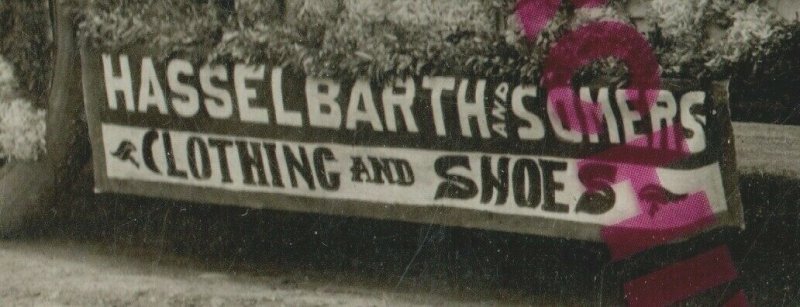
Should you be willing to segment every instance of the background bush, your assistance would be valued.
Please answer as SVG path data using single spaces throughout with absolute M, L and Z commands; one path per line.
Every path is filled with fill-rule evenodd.
M 19 89 L 30 97 L 38 107 L 44 107 L 46 103 L 44 101 L 49 88 L 50 71 L 52 66 L 52 38 L 47 0 L 1 0 L 0 5 L 0 55 L 4 56 L 11 64 L 19 84 Z
M 410 74 L 466 74 L 482 77 L 498 77 L 536 82 L 547 51 L 565 31 L 596 20 L 614 20 L 630 23 L 624 7 L 628 0 L 612 1 L 606 8 L 597 10 L 577 10 L 566 4 L 541 35 L 530 40 L 524 37 L 514 14 L 515 0 L 236 0 L 196 0 L 87 0 L 80 33 L 98 48 L 115 50 L 135 45 L 150 46 L 163 59 L 176 56 L 188 57 L 196 62 L 215 61 L 241 61 L 293 66 L 310 75 L 342 78 L 369 77 L 379 81 Z M 659 58 L 663 76 L 701 80 L 732 78 L 734 118 L 741 120 L 781 121 L 794 112 L 793 97 L 800 96 L 794 71 L 800 68 L 800 60 L 796 60 L 800 29 L 796 22 L 782 21 L 759 0 L 651 0 L 646 21 L 654 26 L 647 34 Z M 0 3 L 0 26 L 8 31 L 0 32 L 0 51 L 12 63 L 22 88 L 40 101 L 48 86 L 51 42 L 46 1 L 6 0 Z M 619 81 L 626 77 L 626 68 L 611 58 L 591 65 L 580 72 L 575 81 L 588 82 L 597 78 Z M 710 32 L 718 32 L 713 40 Z M 800 120 L 787 119 L 792 124 Z
M 581 22 L 623 16 L 612 10 L 603 10 L 598 14 L 575 17 L 570 8 L 564 8 L 539 38 L 527 39 L 522 35 L 514 13 L 515 0 L 414 0 L 404 1 L 382 0 L 265 0 L 238 0 L 234 15 L 208 14 L 204 17 L 193 14 L 197 7 L 209 7 L 208 3 L 169 0 L 163 1 L 170 10 L 149 10 L 143 6 L 108 0 L 93 0 L 87 9 L 81 32 L 98 47 L 113 50 L 131 45 L 149 45 L 166 57 L 182 54 L 197 55 L 196 61 L 257 61 L 275 65 L 293 65 L 309 75 L 343 78 L 368 77 L 378 81 L 411 74 L 467 74 L 475 76 L 533 80 L 539 73 L 542 61 L 550 44 L 569 27 L 574 27 L 576 20 Z M 161 24 L 180 24 L 181 39 L 168 32 L 158 30 Z M 191 44 L 198 38 L 207 44 Z M 217 36 L 208 36 L 208 33 L 222 33 Z M 280 16 L 275 16 L 275 10 L 282 11 Z M 209 31 L 219 25 L 219 31 Z
M 45 111 L 52 61 L 52 41 L 47 0 L 1 0 L 0 5 L 0 166 L 8 159 L 36 159 L 44 152 Z
M 783 124 L 800 125 L 800 74 L 796 73 L 800 70 L 800 23 L 795 22 L 787 26 L 778 33 L 780 40 L 772 40 L 765 45 L 762 53 L 752 54 L 743 57 L 740 64 L 735 66 L 731 72 L 732 113 L 735 119 L 742 120 Z

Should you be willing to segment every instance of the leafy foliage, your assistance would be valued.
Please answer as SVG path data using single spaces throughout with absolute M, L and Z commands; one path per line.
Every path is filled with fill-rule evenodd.
M 17 97 L 17 88 L 19 83 L 14 77 L 10 63 L 0 56 L 0 159 L 37 159 L 44 150 L 45 116 L 45 110 L 35 109 L 30 101 Z
M 717 73 L 730 73 L 730 69 L 739 64 L 743 63 L 747 60 L 761 56 L 769 52 L 770 45 L 774 49 L 776 42 L 781 42 L 785 40 L 785 22 L 774 12 L 755 3 L 745 5 L 739 5 L 737 10 L 730 9 L 727 13 L 730 23 L 723 37 L 706 51 L 710 59 L 706 64 Z
M 800 125 L 800 107 L 797 103 L 797 97 L 800 97 L 800 77 L 797 73 L 800 68 L 800 24 L 794 23 L 785 27 L 775 34 L 780 40 L 770 40 L 760 47 L 764 52 L 742 54 L 741 64 L 734 67 L 731 72 L 731 94 L 734 100 L 732 104 L 732 112 L 735 120 L 742 120 Z
M 0 1 L 0 56 L 0 159 L 37 159 L 44 150 L 45 113 L 41 108 L 44 104 L 48 87 L 52 60 L 51 55 L 52 48 L 51 29 L 48 19 L 49 12 L 46 1 L 38 0 L 31 1 L 13 0 Z M 26 93 L 29 97 L 19 97 Z
M 233 16 L 210 14 L 199 16 L 197 12 L 213 9 L 212 4 L 175 0 L 159 1 L 159 7 L 154 9 L 155 0 L 147 0 L 137 4 L 107 0 L 92 0 L 87 9 L 81 32 L 98 47 L 115 50 L 134 45 L 145 45 L 160 52 L 162 59 L 180 54 L 194 56 L 196 61 L 260 61 L 275 65 L 291 65 L 313 76 L 335 76 L 339 78 L 369 77 L 375 80 L 385 80 L 391 77 L 435 73 L 459 73 L 488 77 L 519 78 L 531 81 L 538 77 L 544 57 L 551 44 L 568 28 L 593 20 L 622 17 L 615 9 L 597 10 L 582 15 L 569 8 L 563 8 L 540 36 L 530 39 L 523 37 L 514 12 L 515 0 L 417 0 L 401 1 L 379 0 L 293 0 L 279 1 L 238 0 Z M 600 64 L 586 70 L 593 71 L 611 66 L 618 68 L 614 63 Z
M 779 16 L 758 1 L 738 0 L 707 0 L 693 1 L 671 0 L 653 0 L 650 4 L 650 21 L 656 28 L 651 37 L 663 67 L 664 74 L 671 77 L 708 78 L 728 78 L 737 65 L 742 65 L 746 58 L 758 56 L 766 52 L 765 47 L 770 41 L 782 41 L 781 33 L 785 23 Z M 718 32 L 717 37 L 711 37 L 713 32 Z
M 100 47 L 110 50 L 117 50 L 135 45 L 144 45 L 159 53 L 158 55 L 163 58 L 177 54 L 193 56 L 198 56 L 210 49 L 219 41 L 223 22 L 218 7 L 212 3 L 181 0 L 150 0 L 126 1 L 89 0 L 86 9 L 85 18 L 80 27 L 82 34 Z
M 540 35 L 532 38 L 524 37 L 514 13 L 515 0 L 237 0 L 235 8 L 229 15 L 209 1 L 155 0 L 130 1 L 112 0 L 90 0 L 82 27 L 84 36 L 100 47 L 114 50 L 133 45 L 144 45 L 160 52 L 162 57 L 189 56 L 198 61 L 256 61 L 295 67 L 310 75 L 343 78 L 368 77 L 379 80 L 412 74 L 457 74 L 537 81 L 548 51 L 565 32 L 590 22 L 601 20 L 629 21 L 625 13 L 627 0 L 614 1 L 602 9 L 576 9 L 567 5 L 562 7 Z M 699 79 L 733 79 L 735 95 L 774 101 L 788 101 L 785 92 L 797 97 L 791 85 L 797 83 L 793 74 L 800 64 L 796 63 L 798 26 L 778 18 L 761 0 L 650 0 L 647 21 L 654 29 L 647 34 L 658 56 L 664 77 Z M 583 68 L 575 78 L 582 83 L 595 81 L 598 77 L 615 83 L 626 78 L 627 68 L 614 59 L 603 59 Z M 736 102 L 747 117 L 755 111 L 791 110 L 782 102 L 767 107 L 749 102 Z
M 18 81 L 18 87 L 31 95 L 38 105 L 43 107 L 45 95 L 49 86 L 49 79 L 52 60 L 51 56 L 52 48 L 51 27 L 48 21 L 49 12 L 46 0 L 2 0 L 0 4 L 0 41 L 0 52 L 11 64 Z

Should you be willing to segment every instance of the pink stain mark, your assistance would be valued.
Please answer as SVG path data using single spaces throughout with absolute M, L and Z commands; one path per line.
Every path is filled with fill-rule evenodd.
M 518 22 L 522 25 L 523 32 L 528 39 L 535 40 L 548 24 L 555 16 L 561 4 L 561 0 L 519 0 L 516 5 L 516 13 Z M 600 7 L 606 4 L 608 0 L 572 0 L 573 5 L 578 8 L 595 8 Z
M 601 236 L 609 247 L 615 260 L 620 260 L 655 246 L 701 230 L 715 221 L 709 201 L 703 191 L 673 199 L 669 192 L 652 195 L 652 191 L 665 191 L 656 172 L 656 166 L 665 166 L 688 156 L 689 154 L 681 127 L 671 126 L 579 162 L 579 178 L 590 191 L 601 188 L 600 182 L 610 183 L 628 180 L 635 191 L 640 214 L 622 222 L 605 228 L 601 232 Z M 631 83 L 626 95 L 639 113 L 646 114 L 657 100 L 657 91 L 650 91 L 660 88 L 659 64 L 647 40 L 633 28 L 623 23 L 611 22 L 598 22 L 580 28 L 566 35 L 551 49 L 545 67 L 543 82 L 550 91 L 548 95 L 548 107 L 554 107 L 559 118 L 572 130 L 587 133 L 600 133 L 601 113 L 596 102 L 587 103 L 575 98 L 571 79 L 581 67 L 607 57 L 621 59 L 629 69 Z M 625 284 L 625 292 L 631 306 L 644 306 L 663 305 L 679 301 L 728 281 L 736 279 L 736 271 L 727 248 L 720 247 L 712 251 Z M 528 39 L 535 39 L 557 12 L 560 1 L 550 0 L 521 0 L 517 6 L 517 14 Z M 572 0 L 577 8 L 598 7 L 608 2 L 603 0 Z M 740 291 L 725 306 L 747 306 L 747 297 Z
M 624 292 L 629 306 L 664 306 L 681 301 L 725 283 L 735 280 L 738 274 L 727 247 L 719 247 L 710 251 L 692 258 L 672 265 L 629 282 L 624 285 Z
M 610 249 L 614 261 L 619 261 L 659 245 L 667 244 L 688 235 L 700 232 L 716 221 L 709 207 L 705 192 L 689 194 L 685 199 L 667 204 L 660 204 L 657 210 L 648 209 L 655 204 L 644 202 L 639 202 L 646 204 L 640 207 L 645 208 L 641 214 L 615 225 L 605 227 L 601 232 L 601 236 Z M 647 212 L 658 212 L 652 215 Z
M 518 21 L 522 26 L 523 32 L 527 38 L 534 40 L 544 29 L 556 14 L 561 4 L 561 0 L 522 0 L 517 2 L 516 13 Z
M 726 302 L 723 306 L 726 307 L 745 307 L 749 306 L 748 300 L 746 294 L 742 291 L 740 290 Z
M 627 94 L 629 100 L 633 102 L 634 109 L 642 114 L 646 114 L 657 99 L 660 82 L 659 64 L 648 41 L 635 29 L 628 25 L 620 22 L 604 21 L 583 26 L 565 35 L 550 50 L 544 66 L 542 83 L 548 90 L 548 106 L 567 114 L 560 119 L 571 129 L 586 133 L 598 133 L 602 114 L 598 104 L 590 102 L 573 103 L 577 100 L 574 93 L 572 78 L 581 68 L 601 59 L 612 57 L 620 60 L 628 67 L 630 78 Z
M 590 157 L 579 163 L 579 170 L 601 161 L 614 165 L 617 172 L 613 182 L 629 181 L 637 195 L 637 203 L 640 214 L 621 223 L 604 228 L 600 235 L 608 245 L 615 260 L 620 260 L 655 246 L 661 245 L 698 231 L 714 222 L 713 212 L 707 198 L 703 192 L 690 195 L 678 200 L 666 199 L 659 202 L 642 198 L 646 191 L 660 188 L 664 191 L 656 171 L 656 166 L 664 166 L 689 156 L 681 128 L 676 125 L 611 149 L 594 157 Z M 571 130 L 586 133 L 600 133 L 601 113 L 599 104 L 577 100 L 573 89 L 572 78 L 579 69 L 600 59 L 611 57 L 619 59 L 629 67 L 630 83 L 626 95 L 633 104 L 635 110 L 641 114 L 648 114 L 652 106 L 656 103 L 661 82 L 658 62 L 647 40 L 638 32 L 627 24 L 616 22 L 597 22 L 579 28 L 561 38 L 550 51 L 545 64 L 543 83 L 546 88 L 552 89 L 548 94 L 548 107 L 555 108 L 559 117 Z
M 571 87 L 559 87 L 548 90 L 548 107 L 553 108 L 564 126 L 571 131 L 593 134 L 597 134 L 601 133 L 602 122 L 603 118 L 602 108 L 597 104 L 580 100 Z
M 680 200 L 651 201 L 642 197 L 648 188 L 662 187 L 655 166 L 664 166 L 687 157 L 689 152 L 680 127 L 672 126 L 645 137 L 637 139 L 580 162 L 578 170 L 582 170 L 588 165 L 604 162 L 614 165 L 617 171 L 613 182 L 628 180 L 636 193 L 640 215 L 603 229 L 601 236 L 608 245 L 615 260 L 620 260 L 655 246 L 663 244 L 700 230 L 714 222 L 713 213 L 709 202 L 704 193 L 697 193 Z M 647 114 L 657 100 L 660 83 L 659 65 L 647 40 L 633 28 L 623 23 L 615 22 L 597 22 L 580 28 L 567 34 L 550 50 L 545 66 L 543 85 L 549 89 L 548 98 L 549 107 L 555 108 L 559 117 L 570 129 L 588 133 L 600 133 L 601 113 L 599 104 L 577 100 L 573 89 L 572 78 L 579 69 L 600 59 L 611 57 L 619 59 L 629 67 L 630 79 L 629 89 L 625 94 L 633 103 L 635 110 L 641 114 Z
M 689 156 L 688 149 L 680 127 L 673 125 L 652 135 L 640 138 L 621 146 L 615 147 L 592 157 L 583 160 L 578 163 L 578 169 L 584 169 L 590 165 L 603 164 L 612 165 L 617 171 L 611 183 L 628 181 L 635 192 L 639 214 L 617 224 L 606 227 L 601 231 L 601 236 L 608 246 L 615 262 L 656 246 L 668 243 L 689 234 L 695 233 L 714 223 L 715 219 L 711 206 L 704 192 L 687 195 L 679 199 L 672 199 L 661 190 L 661 182 L 654 165 L 667 165 Z M 667 138 L 670 143 L 681 144 L 680 148 L 666 149 L 651 146 L 660 143 Z

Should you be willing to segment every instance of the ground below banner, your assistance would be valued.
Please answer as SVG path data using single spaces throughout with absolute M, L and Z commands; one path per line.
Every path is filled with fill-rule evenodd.
M 88 185 L 75 187 L 55 213 L 53 221 L 24 237 L 0 241 L 0 300 L 11 304 L 94 305 L 154 305 L 217 304 L 249 305 L 270 304 L 309 305 L 514 305 L 622 305 L 617 283 L 637 274 L 636 267 L 610 267 L 601 274 L 608 261 L 604 246 L 567 240 L 437 226 L 309 214 L 298 215 L 279 212 L 203 205 L 124 196 L 92 196 Z M 689 251 L 703 251 L 722 242 L 729 244 L 741 275 L 740 283 L 754 305 L 789 305 L 800 300 L 798 248 L 786 245 L 798 230 L 797 180 L 748 174 L 742 180 L 748 228 L 742 232 L 714 232 L 682 245 L 662 248 L 637 260 L 638 266 L 658 267 L 692 255 Z M 723 299 L 725 294 L 711 291 L 694 303 L 705 306 Z M 86 182 L 90 175 L 85 173 L 75 182 Z

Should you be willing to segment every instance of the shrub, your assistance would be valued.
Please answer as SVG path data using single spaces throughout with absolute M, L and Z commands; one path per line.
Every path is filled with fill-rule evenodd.
M 95 45 L 110 50 L 116 50 L 135 45 L 144 45 L 158 51 L 161 58 L 177 54 L 189 55 L 195 57 L 203 57 L 206 51 L 212 49 L 220 39 L 222 32 L 222 15 L 217 5 L 201 1 L 171 0 L 149 0 L 129 1 L 89 0 L 84 15 L 84 20 L 80 26 L 81 33 Z
M 628 22 L 622 7 L 627 1 L 614 1 L 603 9 L 576 10 L 568 5 L 561 8 L 543 32 L 535 38 L 524 38 L 513 10 L 516 0 L 282 0 L 238 0 L 232 14 L 220 14 L 215 2 L 168 0 L 164 1 L 146 0 L 135 3 L 106 0 L 91 0 L 82 26 L 83 34 L 100 47 L 113 50 L 132 45 L 148 45 L 165 57 L 187 53 L 198 61 L 256 61 L 274 65 L 292 66 L 314 76 L 334 76 L 338 78 L 369 77 L 379 81 L 410 74 L 466 74 L 482 77 L 499 77 L 536 82 L 549 48 L 564 32 L 588 22 L 609 19 Z M 793 93 L 795 63 L 790 58 L 797 54 L 794 48 L 798 26 L 789 27 L 760 1 L 744 0 L 651 0 L 648 22 L 656 27 L 648 35 L 661 64 L 664 77 L 703 80 L 732 78 L 735 95 L 773 101 L 786 101 L 782 93 Z M 591 82 L 599 78 L 614 82 L 624 82 L 627 72 L 625 66 L 612 59 L 604 59 L 583 68 L 576 77 L 576 82 Z M 734 110 L 751 106 L 756 110 L 764 106 L 735 100 Z M 733 113 L 739 119 L 759 116 L 742 110 Z M 721 33 L 717 38 L 709 34 L 712 28 Z M 775 89 L 769 91 L 747 90 L 751 88 Z M 775 80 L 769 84 L 760 84 L 760 80 Z M 746 81 L 758 77 L 758 82 Z
M 524 38 L 513 11 L 515 0 L 416 0 L 400 1 L 378 0 L 299 0 L 273 1 L 237 0 L 234 18 L 220 18 L 215 14 L 198 15 L 193 12 L 210 9 L 213 5 L 196 2 L 183 2 L 183 6 L 172 4 L 175 0 L 165 0 L 170 10 L 151 9 L 152 1 L 137 5 L 124 3 L 117 5 L 109 0 L 92 0 L 87 10 L 82 32 L 98 47 L 115 50 L 130 45 L 149 45 L 166 57 L 179 52 L 197 55 L 210 54 L 209 58 L 197 58 L 198 61 L 259 61 L 274 65 L 292 65 L 313 76 L 335 76 L 339 78 L 368 77 L 379 80 L 411 74 L 458 73 L 487 77 L 520 78 L 536 82 L 546 52 L 560 34 L 579 23 L 608 18 L 623 19 L 616 8 L 575 13 L 569 8 L 562 9 L 541 36 L 531 39 Z M 587 71 L 619 66 L 610 62 Z M 169 29 L 175 24 L 183 25 L 178 32 Z
M 0 57 L 0 161 L 8 158 L 21 159 L 37 159 L 44 150 L 45 116 L 44 110 L 36 109 L 28 99 L 15 98 L 18 81 L 14 78 L 11 65 L 4 58 Z
M 707 65 L 718 74 L 729 74 L 733 66 L 745 64 L 752 59 L 757 58 L 770 52 L 769 48 L 779 47 L 774 43 L 784 41 L 786 32 L 783 20 L 775 12 L 752 2 L 738 10 L 728 11 L 730 23 L 723 38 L 706 51 L 710 58 Z
M 0 112 L 0 157 L 4 158 L 9 157 L 16 159 L 37 159 L 44 150 L 45 118 L 45 111 L 35 109 L 29 101 L 18 98 L 0 103 L 0 107 L 4 108 L 4 112 Z
M 800 76 L 796 73 L 800 68 L 800 23 L 795 22 L 779 30 L 774 36 L 778 38 L 767 41 L 760 48 L 761 52 L 743 54 L 740 60 L 740 64 L 731 68 L 731 94 L 733 98 L 732 105 L 734 119 L 739 120 L 780 123 L 781 124 L 800 124 L 800 109 L 797 103 L 797 99 L 800 95 Z
M 52 46 L 51 27 L 49 21 L 49 11 L 46 0 L 2 0 L 0 6 L 0 53 L 10 62 L 19 83 L 19 87 L 33 99 L 38 107 L 43 107 L 49 85 L 49 81 L 52 59 Z

